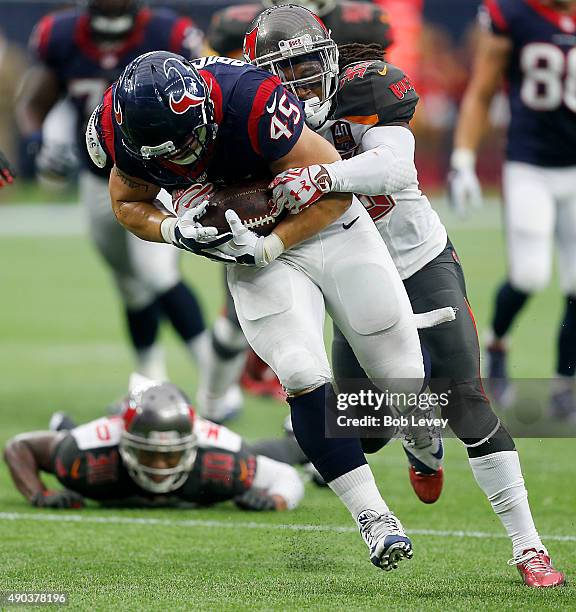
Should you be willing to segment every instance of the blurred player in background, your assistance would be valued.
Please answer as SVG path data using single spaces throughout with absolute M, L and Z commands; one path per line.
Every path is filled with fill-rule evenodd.
M 121 504 L 138 507 L 155 507 L 190 502 L 203 506 L 230 500 L 244 510 L 292 510 L 298 505 L 304 494 L 303 484 L 294 467 L 252 452 L 239 435 L 225 428 L 205 420 L 196 415 L 184 393 L 173 384 L 148 381 L 128 394 L 123 416 L 104 417 L 79 426 L 69 423 L 71 429 L 62 428 L 58 431 L 32 432 L 19 435 L 8 441 L 4 454 L 15 486 L 33 506 L 50 509 L 83 507 L 85 497 L 109 505 Z M 54 474 L 64 489 L 48 490 L 40 478 L 40 472 Z
M 14 180 L 15 175 L 13 170 L 8 160 L 2 151 L 0 151 L 0 187 L 1 187 L 7 184 L 12 184 Z
M 249 348 L 247 360 L 244 353 L 248 347 L 234 311 L 232 298 L 226 288 L 227 300 L 225 314 L 216 321 L 213 330 L 213 352 L 216 356 L 210 378 L 207 383 L 205 392 L 214 397 L 225 397 L 225 391 L 235 383 L 243 370 L 240 382 L 246 391 L 259 395 L 268 395 L 283 399 L 282 388 L 272 370 Z M 392 33 L 386 12 L 378 6 L 369 2 L 330 0 L 298 0 L 292 3 L 306 6 L 321 17 L 337 42 L 379 43 L 385 50 L 393 43 Z M 264 7 L 283 3 L 277 0 L 264 0 L 260 3 L 234 5 L 216 12 L 213 16 L 207 35 L 207 47 L 204 51 L 209 54 L 241 58 L 244 36 L 249 25 Z M 224 404 L 221 408 L 217 408 L 215 415 L 233 410 L 233 406 Z
M 487 346 L 488 372 L 493 397 L 504 406 L 512 404 L 514 393 L 508 379 L 507 362 L 508 334 L 530 295 L 543 289 L 550 280 L 554 239 L 557 243 L 560 281 L 566 304 L 558 339 L 556 378 L 553 382 L 550 407 L 552 416 L 561 419 L 576 419 L 576 400 L 574 392 L 574 375 L 576 363 L 576 2 L 572 0 L 487 0 L 481 15 L 484 30 L 478 44 L 474 72 L 463 101 L 455 136 L 449 185 L 452 203 L 460 211 L 469 204 L 478 205 L 481 200 L 480 185 L 475 172 L 476 153 L 486 125 L 490 103 L 505 80 L 511 109 L 511 119 L 503 178 L 505 228 L 507 245 L 508 277 L 497 293 L 490 340 Z
M 450 400 L 441 412 L 466 447 L 473 474 L 512 539 L 514 560 L 526 584 L 543 587 L 560 585 L 565 577 L 552 566 L 532 519 L 518 456 L 513 440 L 492 410 L 479 379 L 479 347 L 473 315 L 467 299 L 465 281 L 460 261 L 436 212 L 419 189 L 417 171 L 414 164 L 415 140 L 409 126 L 419 99 L 410 80 L 402 70 L 382 60 L 381 46 L 352 44 L 337 46 L 316 17 L 304 8 L 289 5 L 264 11 L 254 22 L 245 42 L 245 58 L 279 76 L 287 88 L 303 100 L 307 124 L 332 143 L 344 159 L 333 163 L 292 169 L 275 177 L 273 199 L 278 211 L 288 208 L 292 214 L 313 205 L 319 195 L 332 192 L 357 193 L 373 219 L 402 277 L 414 311 L 420 313 L 452 305 L 459 311 L 456 320 L 419 332 L 431 359 L 431 391 L 449 394 Z M 440 492 L 442 477 L 440 439 L 434 444 L 422 434 L 404 447 L 411 465 L 410 474 L 416 492 L 418 484 L 434 502 Z M 366 376 L 341 331 L 335 325 L 332 362 L 339 392 L 348 381 Z M 317 181 L 328 173 L 328 180 Z
M 160 322 L 165 316 L 185 343 L 195 361 L 202 370 L 209 346 L 199 302 L 180 277 L 177 250 L 165 245 L 155 245 L 137 239 L 117 223 L 111 210 L 108 189 L 109 168 L 97 169 L 87 158 L 84 134 L 87 120 L 106 88 L 132 59 L 144 52 L 162 48 L 170 49 L 189 57 L 199 55 L 203 36 L 189 19 L 180 17 L 168 10 L 151 10 L 142 6 L 137 0 L 91 0 L 80 7 L 47 15 L 37 25 L 31 37 L 30 46 L 37 62 L 25 78 L 18 106 L 21 131 L 29 138 L 37 138 L 50 111 L 65 95 L 75 108 L 77 148 L 82 160 L 80 180 L 80 198 L 87 212 L 91 238 L 112 273 L 124 307 L 127 326 L 135 355 L 137 372 L 161 381 L 167 377 L 163 352 L 157 341 Z M 66 131 L 65 121 L 52 123 L 51 131 L 57 133 L 41 145 L 37 158 L 38 171 L 54 180 L 66 180 L 76 163 L 69 149 L 58 141 L 58 130 Z M 59 104 L 59 112 L 67 114 L 69 106 Z

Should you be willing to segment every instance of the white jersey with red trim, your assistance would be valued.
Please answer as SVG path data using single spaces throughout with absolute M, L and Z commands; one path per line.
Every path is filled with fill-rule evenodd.
M 371 61 L 352 64 L 340 74 L 340 83 L 336 107 L 330 119 L 318 132 L 336 147 L 343 159 L 349 158 L 378 147 L 384 147 L 398 158 L 413 160 L 415 147 L 414 137 L 408 127 L 414 113 L 418 98 L 410 79 L 397 67 L 382 61 Z M 370 214 L 385 242 L 402 279 L 407 279 L 442 252 L 447 242 L 447 232 L 426 196 L 420 191 L 418 181 L 414 182 L 400 192 L 377 196 L 358 196 Z

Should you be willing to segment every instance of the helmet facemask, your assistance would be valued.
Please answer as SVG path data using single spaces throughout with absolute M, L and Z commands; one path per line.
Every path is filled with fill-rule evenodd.
M 331 108 L 333 97 L 337 94 L 338 84 L 338 52 L 336 43 L 330 39 L 314 42 L 310 35 L 306 34 L 300 37 L 288 40 L 282 40 L 278 42 L 279 52 L 270 53 L 254 59 L 253 64 L 266 70 L 276 75 L 287 89 L 296 95 L 304 103 L 307 125 L 313 129 L 317 129 L 323 125 L 327 119 Z
M 163 494 L 176 490 L 184 484 L 193 466 L 197 451 L 194 433 L 182 437 L 178 432 L 163 431 L 159 432 L 151 431 L 147 437 L 124 432 L 120 444 L 119 449 L 122 459 L 134 481 L 145 490 L 154 493 Z M 167 467 L 154 467 L 160 458 Z
M 117 40 L 120 40 L 130 33 L 134 26 L 136 16 L 139 6 L 139 0 L 88 0 L 88 11 L 90 18 L 90 25 L 91 29 L 100 40 L 113 42 Z

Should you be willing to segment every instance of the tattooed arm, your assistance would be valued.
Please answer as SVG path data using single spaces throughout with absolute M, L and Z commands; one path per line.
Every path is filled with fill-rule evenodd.
M 154 205 L 154 201 L 159 192 L 160 188 L 150 183 L 130 176 L 121 171 L 118 167 L 114 166 L 110 174 L 109 187 L 112 207 L 117 220 L 129 231 L 144 240 L 155 242 L 164 242 L 160 229 L 161 222 L 169 216 Z

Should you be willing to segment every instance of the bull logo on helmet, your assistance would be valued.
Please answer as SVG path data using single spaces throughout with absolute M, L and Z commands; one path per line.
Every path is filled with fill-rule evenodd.
M 186 74 L 192 72 L 183 62 L 175 58 L 169 58 L 164 63 L 163 67 L 167 79 L 172 78 L 177 78 L 181 81 L 180 88 L 183 91 L 180 97 L 176 98 L 173 92 L 169 94 L 169 105 L 171 110 L 176 114 L 183 114 L 193 107 L 202 105 L 205 101 L 205 97 L 196 95 L 198 88 L 197 84 L 192 74 Z

